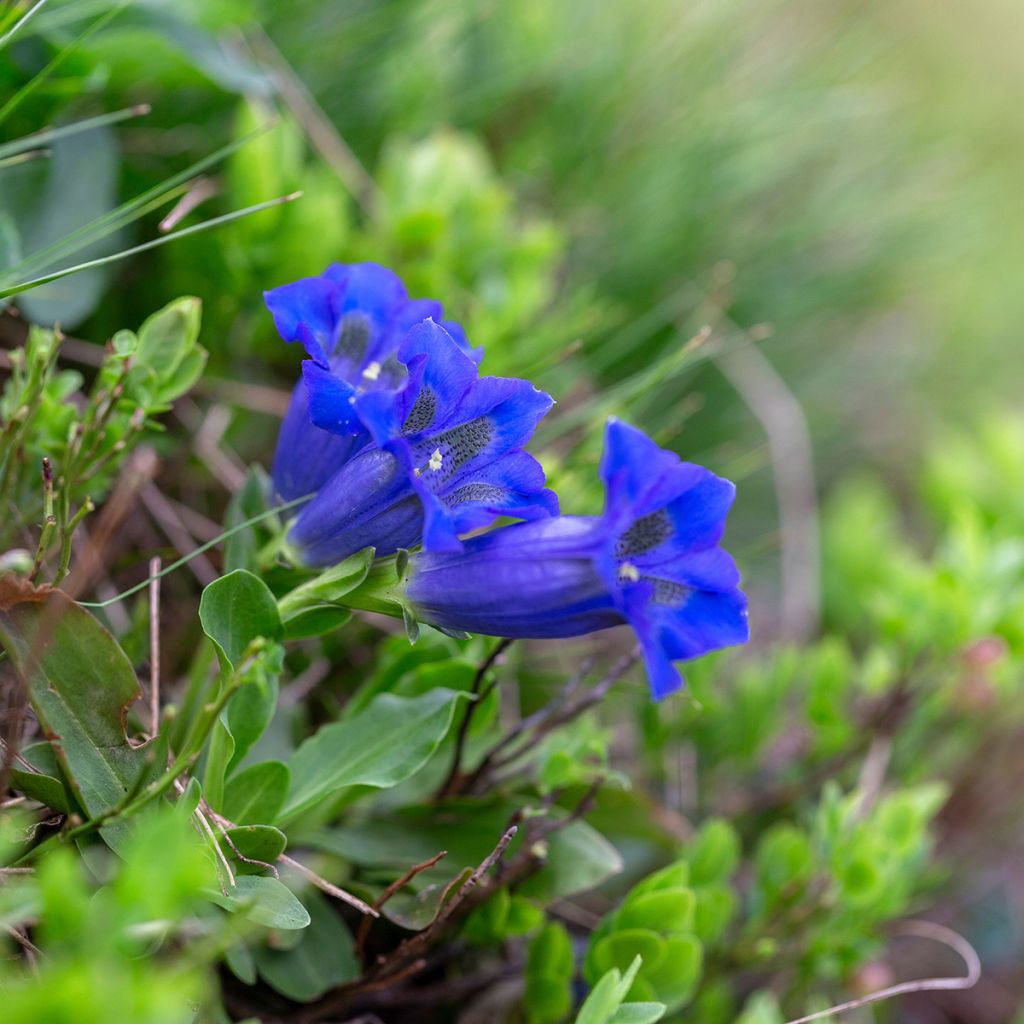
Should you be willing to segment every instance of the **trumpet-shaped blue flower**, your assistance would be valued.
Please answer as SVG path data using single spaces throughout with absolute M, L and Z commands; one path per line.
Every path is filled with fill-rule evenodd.
M 338 378 L 318 365 L 305 376 L 314 422 L 331 430 L 353 409 L 374 442 L 342 464 L 298 515 L 287 539 L 299 561 L 312 566 L 328 565 L 371 545 L 379 557 L 422 542 L 428 550 L 458 551 L 461 535 L 492 523 L 500 515 L 531 519 L 557 514 L 557 497 L 545 487 L 543 468 L 523 449 L 540 419 L 552 406 L 552 399 L 524 380 L 478 376 L 477 366 L 444 327 L 428 319 L 409 330 L 396 359 L 406 378 L 398 388 L 352 394 L 338 385 Z
M 657 700 L 678 689 L 683 681 L 673 662 L 748 640 L 746 601 L 734 561 L 720 545 L 735 486 L 700 466 L 684 463 L 629 425 L 613 420 L 608 422 L 601 473 L 606 487 L 606 507 L 601 517 L 562 516 L 512 525 L 465 541 L 460 551 L 422 552 L 411 557 L 403 597 L 417 620 L 446 629 L 517 638 L 571 637 L 623 623 L 631 624 L 640 642 L 653 695 Z
M 394 389 L 401 381 L 406 370 L 397 359 L 398 349 L 410 327 L 429 317 L 441 321 L 442 305 L 433 299 L 410 300 L 399 277 L 384 267 L 368 262 L 348 265 L 333 264 L 320 276 L 303 279 L 266 292 L 265 299 L 279 333 L 286 342 L 301 342 L 310 358 L 302 371 L 318 383 L 312 399 L 301 381 L 297 386 L 280 433 L 272 471 L 275 490 L 286 501 L 319 490 L 339 467 L 368 445 L 370 438 L 355 412 L 353 401 L 359 395 L 379 389 Z M 478 362 L 483 351 L 470 349 L 460 325 L 443 320 L 445 328 L 459 346 Z M 326 395 L 331 400 L 325 408 L 318 404 Z

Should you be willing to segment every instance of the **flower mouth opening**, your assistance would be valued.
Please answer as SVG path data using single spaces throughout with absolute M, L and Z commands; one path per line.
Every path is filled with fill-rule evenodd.
M 338 326 L 337 337 L 331 351 L 332 358 L 351 360 L 358 365 L 366 355 L 371 341 L 371 326 L 369 321 L 364 315 L 357 313 L 349 313 L 342 317 Z

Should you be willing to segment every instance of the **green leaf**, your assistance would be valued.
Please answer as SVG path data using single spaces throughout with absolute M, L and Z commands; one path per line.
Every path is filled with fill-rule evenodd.
M 275 599 L 266 584 L 247 570 L 236 570 L 211 583 L 204 589 L 200 604 L 199 615 L 204 631 L 215 643 L 219 653 L 232 668 L 237 668 L 251 642 L 262 637 L 278 641 L 283 640 L 283 628 Z
M 227 767 L 228 772 L 234 770 L 264 733 L 276 711 L 279 687 L 278 680 L 283 664 L 283 649 L 276 646 L 254 658 L 244 676 L 244 683 L 230 699 L 224 711 L 223 716 L 234 740 L 234 749 Z
M 227 840 L 221 836 L 221 845 L 225 855 L 235 860 L 235 869 L 242 874 L 254 874 L 267 870 L 266 865 L 272 865 L 287 847 L 287 837 L 279 830 L 270 825 L 239 825 L 226 831 Z M 254 864 L 248 861 L 263 862 Z
M 702 887 L 696 892 L 697 898 L 694 925 L 695 934 L 705 943 L 711 943 L 719 938 L 735 914 L 738 906 L 738 897 L 734 890 L 725 884 L 715 884 Z
M 13 789 L 49 808 L 61 814 L 67 814 L 71 810 L 68 795 L 62 782 L 57 778 L 42 774 L 15 769 L 10 770 L 10 784 Z
M 213 726 L 208 745 L 202 783 L 204 793 L 208 802 L 215 810 L 220 811 L 223 804 L 224 785 L 227 767 L 234 752 L 234 739 L 222 713 Z
M 654 1024 L 665 1015 L 667 1008 L 665 1004 L 657 1002 L 636 1002 L 621 1004 L 610 1019 L 609 1024 Z
M 418 698 L 407 699 L 388 694 L 379 695 L 360 713 L 324 727 L 299 747 L 291 759 L 292 783 L 280 820 L 286 821 L 346 787 L 358 785 L 381 788 L 394 786 L 418 771 L 434 752 L 450 728 L 456 703 L 467 695 L 439 688 Z
M 255 949 L 255 958 L 261 977 L 282 995 L 299 1002 L 307 1002 L 317 998 L 330 989 L 356 979 L 361 971 L 354 952 L 352 936 L 330 903 L 317 893 L 310 893 L 307 899 L 311 923 L 297 944 L 285 950 L 262 947 Z
M 529 1024 L 557 1024 L 565 1019 L 572 1007 L 572 990 L 571 979 L 540 974 L 527 975 L 523 999 Z
M 286 798 L 290 783 L 291 773 L 287 765 L 279 761 L 264 761 L 247 767 L 229 779 L 225 787 L 224 804 L 224 814 L 232 821 L 241 824 L 274 822 Z
M 638 955 L 624 974 L 617 967 L 607 971 L 599 980 L 581 1007 L 575 1024 L 608 1024 L 626 997 L 640 969 L 642 961 Z
M 12 211 L 18 219 L 23 253 L 29 256 L 61 240 L 116 205 L 119 164 L 119 150 L 116 133 L 107 127 L 81 135 L 59 139 L 52 148 L 51 157 L 39 168 L 45 183 L 32 198 L 15 196 Z M 75 327 L 96 307 L 109 277 L 106 267 L 87 269 L 72 279 L 58 284 L 43 285 L 19 298 L 18 303 L 30 321 L 46 324 L 60 323 L 66 327 Z M 81 251 L 85 258 L 98 257 L 114 251 L 120 240 L 115 236 L 86 247 Z M 42 267 L 47 270 L 66 266 L 71 260 L 65 255 L 49 261 Z
M 735 871 L 740 859 L 740 844 L 735 829 L 726 821 L 719 819 L 711 819 L 703 825 L 687 850 L 692 882 L 696 886 L 722 881 Z
M 10 771 L 10 780 L 12 788 L 60 813 L 68 813 L 71 809 L 71 802 L 60 775 L 60 770 L 50 744 L 45 741 L 28 745 L 19 751 L 20 760 L 15 765 L 25 761 L 32 769 L 12 767 Z
M 651 988 L 659 1001 L 665 1002 L 669 1009 L 674 1011 L 690 999 L 700 979 L 703 966 L 703 946 L 694 936 L 673 935 L 666 938 L 664 956 L 660 963 L 649 966 L 645 963 L 641 969 L 640 976 Z
M 688 888 L 691 876 L 690 863 L 685 860 L 679 860 L 649 875 L 636 885 L 630 892 L 629 896 L 634 897 L 642 894 L 670 889 Z
M 660 933 L 692 931 L 694 923 L 695 899 L 693 891 L 689 889 L 666 889 L 627 897 L 616 916 L 615 925 L 617 929 L 632 928 L 650 928 Z
M 535 898 L 545 903 L 594 888 L 622 870 L 622 858 L 614 846 L 591 826 L 584 821 L 575 821 L 551 834 L 545 867 L 521 885 L 517 891 L 522 895 Z
M 254 985 L 257 980 L 257 970 L 254 956 L 248 946 L 242 942 L 228 948 L 224 955 L 225 963 L 234 975 L 246 985 Z
M 159 389 L 157 396 L 159 403 L 163 405 L 170 403 L 193 388 L 200 378 L 208 360 L 208 352 L 201 346 L 197 345 L 184 355 L 180 362 L 171 375 L 165 379 Z
M 794 826 L 783 824 L 769 829 L 760 840 L 755 857 L 756 877 L 765 899 L 770 904 L 784 893 L 795 898 L 799 894 L 800 888 L 809 878 L 812 872 L 813 860 L 810 843 L 805 833 Z
M 189 780 L 183 793 L 182 793 L 175 806 L 179 813 L 185 816 L 190 816 L 198 809 L 202 796 L 202 787 L 199 781 L 193 776 Z
M 632 928 L 615 931 L 598 941 L 592 952 L 592 965 L 598 974 L 602 974 L 614 968 L 624 971 L 639 956 L 642 960 L 645 971 L 658 965 L 666 958 L 666 942 L 658 933 L 649 929 Z
M 219 892 L 212 891 L 208 893 L 212 901 L 225 909 L 237 913 L 260 925 L 283 930 L 295 930 L 307 927 L 310 922 L 310 916 L 304 907 L 287 886 L 275 878 L 267 876 L 253 876 L 248 875 L 237 878 L 235 887 L 226 896 Z
M 536 935 L 528 947 L 525 983 L 524 1003 L 530 1024 L 554 1024 L 567 1016 L 572 1005 L 572 983 L 575 967 L 571 939 L 566 929 L 557 923 L 551 923 Z
M 285 623 L 285 635 L 288 640 L 298 640 L 327 635 L 335 632 L 347 623 L 352 618 L 352 612 L 344 607 L 324 605 L 297 613 Z
M 42 599 L 42 592 L 9 598 L 0 605 L 0 640 L 18 674 L 28 681 L 29 699 L 80 805 L 93 817 L 120 803 L 146 769 L 162 770 L 163 766 L 149 764 L 152 744 L 133 748 L 125 735 L 124 717 L 141 692 L 130 662 L 115 640 L 91 615 L 57 590 Z M 123 836 L 127 825 L 118 821 L 104 828 L 103 836 L 114 846 Z
M 148 317 L 138 331 L 138 345 L 135 356 L 135 369 L 144 368 L 152 369 L 161 385 L 172 379 L 182 361 L 195 347 L 199 333 L 201 318 L 201 302 L 198 298 L 186 296 L 175 300 Z

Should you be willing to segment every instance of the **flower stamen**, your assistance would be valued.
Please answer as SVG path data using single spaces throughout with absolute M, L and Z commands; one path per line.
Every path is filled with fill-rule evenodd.
M 618 578 L 621 583 L 635 583 L 640 581 L 640 572 L 636 565 L 628 561 L 624 561 L 618 568 Z

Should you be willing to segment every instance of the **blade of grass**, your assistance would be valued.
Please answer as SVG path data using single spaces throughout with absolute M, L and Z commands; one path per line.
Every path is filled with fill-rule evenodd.
M 31 161 L 32 160 L 50 155 L 50 150 L 44 149 L 24 151 L 12 156 L 4 157 L 0 157 L 0 169 Z
M 106 265 L 152 249 L 184 236 L 194 234 L 241 218 L 268 208 L 295 200 L 301 196 L 301 191 L 259 203 L 191 226 L 121 251 L 115 254 L 84 262 L 10 287 L 0 288 L 0 299 L 7 298 L 84 270 Z
M 63 62 L 94 34 L 111 21 L 127 7 L 131 0 L 121 0 L 121 2 L 98 18 L 52 58 L 49 63 L 20 88 L 0 109 L 0 126 L 16 108 L 42 85 Z M 23 18 L 19 25 L 25 23 Z
M 104 238 L 142 216 L 157 206 L 182 194 L 189 186 L 185 184 L 200 173 L 272 128 L 276 122 L 271 120 L 249 133 L 229 143 L 180 172 L 99 217 L 56 242 L 33 253 L 0 275 L 0 287 L 7 287 L 30 272 L 35 273 L 54 263 L 58 259 L 69 256 Z
M 98 602 L 79 602 L 83 608 L 105 608 L 147 588 L 152 582 L 165 576 L 239 532 L 261 522 L 297 507 L 308 501 L 315 496 L 315 491 L 303 496 L 265 510 L 233 526 L 189 553 L 132 587 L 106 600 Z
M 0 50 L 2 50 L 20 29 L 49 1 L 47 0 L 39 0 L 2 36 L 0 36 Z
M 100 127 L 116 124 L 122 121 L 148 114 L 151 108 L 148 104 L 141 104 L 110 113 L 88 118 L 66 125 L 40 131 L 0 145 L 0 160 L 28 150 L 34 149 L 57 140 Z

